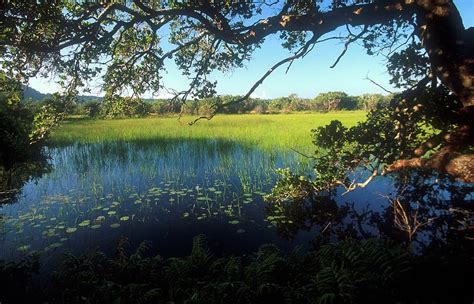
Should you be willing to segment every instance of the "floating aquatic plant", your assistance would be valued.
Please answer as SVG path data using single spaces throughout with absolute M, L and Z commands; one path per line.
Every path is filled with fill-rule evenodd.
M 79 227 L 85 227 L 90 225 L 90 220 L 85 220 L 83 221 L 77 225 L 81 226 Z

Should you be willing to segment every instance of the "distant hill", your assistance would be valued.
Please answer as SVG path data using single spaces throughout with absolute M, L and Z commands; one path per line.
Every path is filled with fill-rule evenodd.
M 30 87 L 24 87 L 24 94 L 23 96 L 24 100 L 41 101 L 44 99 L 52 96 L 52 94 L 46 94 L 42 93 L 35 89 Z M 77 98 L 78 102 L 81 103 L 96 99 L 100 100 L 104 97 L 95 96 L 83 95 L 79 95 Z
M 48 94 L 44 94 L 30 87 L 24 87 L 24 93 L 23 98 L 26 100 L 30 99 L 34 101 L 40 101 L 52 95 Z
M 79 103 L 83 103 L 92 100 L 101 100 L 104 98 L 99 96 L 83 95 L 79 95 L 78 97 L 77 95 L 77 100 Z

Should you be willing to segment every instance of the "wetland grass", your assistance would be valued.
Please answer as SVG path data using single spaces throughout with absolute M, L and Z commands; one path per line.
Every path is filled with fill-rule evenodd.
M 185 122 L 191 121 L 193 117 L 182 117 L 181 122 L 175 117 L 153 117 L 117 120 L 68 120 L 52 134 L 52 145 L 65 145 L 75 143 L 90 143 L 110 141 L 148 141 L 205 140 L 213 140 L 230 141 L 270 150 L 277 148 L 286 150 L 291 149 L 310 152 L 313 148 L 310 130 L 327 124 L 333 120 L 340 120 L 345 126 L 352 126 L 366 118 L 366 112 L 360 111 L 342 111 L 327 113 L 259 115 L 246 114 L 238 115 L 219 115 L 208 121 L 200 121 L 192 126 L 188 126 Z

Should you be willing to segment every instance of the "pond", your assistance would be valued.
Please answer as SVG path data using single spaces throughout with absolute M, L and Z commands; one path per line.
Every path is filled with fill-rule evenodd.
M 45 263 L 64 252 L 80 253 L 88 249 L 97 248 L 107 253 L 113 253 L 118 239 L 125 236 L 134 247 L 146 239 L 154 250 L 164 256 L 182 256 L 190 253 L 193 237 L 204 234 L 212 251 L 217 254 L 246 254 L 256 251 L 261 244 L 274 243 L 285 251 L 299 246 L 310 249 L 316 235 L 326 231 L 337 212 L 341 222 L 350 223 L 366 209 L 382 213 L 389 203 L 381 193 L 388 194 L 394 189 L 394 181 L 388 178 L 380 178 L 366 188 L 338 197 L 337 201 L 317 202 L 325 210 L 301 209 L 282 210 L 264 201 L 263 196 L 270 192 L 276 181 L 275 169 L 288 167 L 297 172 L 311 174 L 311 162 L 292 151 L 265 151 L 227 141 L 206 140 L 108 142 L 91 144 L 78 144 L 47 149 L 52 169 L 37 180 L 26 183 L 14 201 L 0 206 L 0 260 L 16 259 L 34 252 L 41 252 Z M 352 213 L 338 214 L 337 207 L 348 202 L 352 203 Z M 367 224 L 358 222 L 360 228 Z

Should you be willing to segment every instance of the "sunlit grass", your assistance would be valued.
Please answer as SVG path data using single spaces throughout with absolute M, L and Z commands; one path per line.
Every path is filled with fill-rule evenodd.
M 265 149 L 282 149 L 287 150 L 291 148 L 303 151 L 312 151 L 311 129 L 328 124 L 332 120 L 339 119 L 345 126 L 352 126 L 365 119 L 366 112 L 360 111 L 345 112 L 319 113 L 314 114 L 260 115 L 218 115 L 209 121 L 203 120 L 192 126 L 188 126 L 186 122 L 190 121 L 195 117 L 183 117 L 179 122 L 176 117 L 152 117 L 132 119 L 112 120 L 71 120 L 66 122 L 53 133 L 52 144 L 68 144 L 76 142 L 82 143 L 110 141 L 143 141 L 152 140 L 213 139 L 234 141 L 244 144 L 248 144 Z

